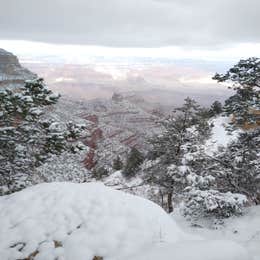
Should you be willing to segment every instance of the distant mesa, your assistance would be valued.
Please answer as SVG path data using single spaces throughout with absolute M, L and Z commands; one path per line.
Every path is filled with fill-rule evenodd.
M 2 49 L 0 49 L 0 87 L 15 87 L 13 88 L 19 87 L 24 84 L 24 81 L 28 79 L 32 79 L 37 77 L 38 76 L 27 69 L 21 66 L 17 57 L 11 53 L 6 51 Z

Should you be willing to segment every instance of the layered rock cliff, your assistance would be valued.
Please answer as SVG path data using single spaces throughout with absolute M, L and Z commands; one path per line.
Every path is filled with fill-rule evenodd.
M 0 48 L 0 87 L 9 87 L 9 88 L 21 86 L 24 82 L 25 80 L 35 78 L 37 75 L 31 72 L 27 69 L 21 66 L 19 62 L 17 57 L 11 53 L 4 50 Z

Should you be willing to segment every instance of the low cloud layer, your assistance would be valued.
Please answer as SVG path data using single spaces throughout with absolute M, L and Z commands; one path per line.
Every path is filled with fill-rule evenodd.
M 80 44 L 125 47 L 154 47 L 171 45 L 214 48 L 240 43 L 256 43 L 260 42 L 259 26 L 260 22 L 260 0 L 254 0 L 139 0 L 46 0 L 42 1 L 30 0 L 0 0 L 0 39 L 19 39 L 57 43 Z

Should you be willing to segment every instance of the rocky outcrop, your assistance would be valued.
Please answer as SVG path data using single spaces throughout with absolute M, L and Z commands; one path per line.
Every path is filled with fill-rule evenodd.
M 89 116 L 84 116 L 84 120 L 86 118 L 93 119 L 93 121 L 89 120 L 91 123 L 92 121 L 92 128 L 91 126 L 88 130 L 90 133 L 89 137 L 84 141 L 83 142 L 85 145 L 89 147 L 89 149 L 87 153 L 83 162 L 86 169 L 90 170 L 94 168 L 97 163 L 97 159 L 95 155 L 96 155 L 96 149 L 97 151 L 99 141 L 103 138 L 103 131 L 98 127 L 98 117 L 94 116 L 95 115 L 91 115 Z
M 13 87 L 15 88 L 20 86 L 23 85 L 24 81 L 28 79 L 32 79 L 38 76 L 27 69 L 21 66 L 17 57 L 11 53 L 6 51 L 2 49 L 0 49 L 0 87 L 7 87 L 11 88 Z
M 86 169 L 90 170 L 94 168 L 97 163 L 97 161 L 95 159 L 95 151 L 94 149 L 90 149 L 90 150 L 87 154 L 83 162 L 85 167 L 86 167 Z

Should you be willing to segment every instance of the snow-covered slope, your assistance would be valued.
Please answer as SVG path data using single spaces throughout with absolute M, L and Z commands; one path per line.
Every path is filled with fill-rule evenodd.
M 245 249 L 240 246 L 236 243 L 231 241 L 225 240 L 212 240 L 210 241 L 184 241 L 173 244 L 175 245 L 165 243 L 161 244 L 154 245 L 152 248 L 137 255 L 133 258 L 127 260 L 156 260 L 160 259 L 167 260 L 247 260 L 252 259 L 248 255 Z
M 53 183 L 49 184 L 42 184 L 31 187 L 17 193 L 0 198 L 0 219 L 1 223 L 0 244 L 0 260 L 26 259 L 49 260 L 59 259 L 72 260 L 92 260 L 96 256 L 100 256 L 105 260 L 126 260 L 141 259 L 151 260 L 156 259 L 193 260 L 249 260 L 246 250 L 234 242 L 222 241 L 214 241 L 208 242 L 200 240 L 197 236 L 184 234 L 172 218 L 163 211 L 159 206 L 145 199 L 113 190 L 97 183 L 82 184 L 62 183 Z M 201 257 L 191 258 L 193 254 Z
M 214 229 L 205 227 L 209 224 L 206 222 L 202 223 L 204 227 L 197 227 L 191 226 L 189 222 L 182 216 L 177 209 L 172 215 L 173 218 L 180 227 L 186 232 L 200 236 L 207 240 L 217 240 L 224 239 L 238 243 L 246 249 L 253 260 L 260 260 L 260 206 L 253 206 L 247 208 L 243 216 L 236 217 L 232 217 L 224 220 L 221 225 L 216 225 Z M 223 249 L 227 249 L 224 246 Z M 229 258 L 226 259 L 229 260 Z
M 237 138 L 238 130 L 234 131 L 232 131 L 232 134 L 226 130 L 230 122 L 230 118 L 225 116 L 220 116 L 211 120 L 210 123 L 213 125 L 212 130 L 212 134 L 210 138 L 206 141 L 205 146 L 205 150 L 207 154 L 211 155 L 218 150 L 219 147 L 225 147 L 231 142 Z

